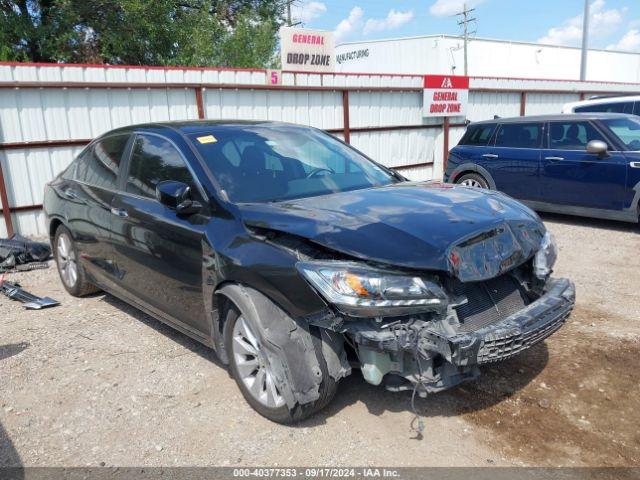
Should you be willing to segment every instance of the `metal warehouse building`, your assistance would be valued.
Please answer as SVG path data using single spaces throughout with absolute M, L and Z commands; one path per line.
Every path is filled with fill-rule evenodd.
M 359 72 L 409 74 L 464 74 L 464 42 L 459 36 L 434 35 L 427 36 L 360 42 L 344 43 L 336 47 L 336 70 L 342 72 Z M 579 79 L 581 55 L 581 50 L 577 48 L 520 42 L 473 38 L 468 44 L 469 76 L 551 79 Z M 640 82 L 640 54 L 606 50 L 589 50 L 587 79 L 591 81 L 626 82 Z

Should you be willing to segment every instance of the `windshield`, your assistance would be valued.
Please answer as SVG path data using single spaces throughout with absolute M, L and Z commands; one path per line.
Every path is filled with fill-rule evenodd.
M 629 150 L 636 151 L 640 151 L 640 121 L 630 118 L 618 118 L 614 119 L 601 120 Z
M 266 202 L 300 198 L 386 185 L 397 181 L 392 173 L 377 165 L 331 136 L 309 128 L 283 125 L 214 126 L 188 136 L 202 156 L 230 200 L 237 203 L 252 202 Z

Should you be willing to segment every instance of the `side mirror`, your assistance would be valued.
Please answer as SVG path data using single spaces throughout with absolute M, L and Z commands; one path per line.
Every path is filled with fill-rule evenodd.
M 591 140 L 587 145 L 586 149 L 588 153 L 597 155 L 601 157 L 605 157 L 608 151 L 608 147 L 606 143 L 602 141 L 598 140 Z
M 194 214 L 200 211 L 202 207 L 200 203 L 191 199 L 191 189 L 187 184 L 176 181 L 161 181 L 156 186 L 156 197 L 158 201 L 169 208 L 174 210 L 181 215 L 189 215 Z

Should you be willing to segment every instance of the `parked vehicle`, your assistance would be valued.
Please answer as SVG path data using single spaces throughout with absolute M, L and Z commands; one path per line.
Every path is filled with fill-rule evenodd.
M 562 113 L 566 114 L 577 113 L 616 113 L 633 114 L 640 117 L 640 96 L 598 96 L 577 102 L 567 103 L 563 108 Z
M 535 210 L 635 222 L 639 221 L 640 181 L 640 120 L 632 115 L 596 113 L 498 119 L 470 124 L 459 144 L 451 150 L 444 178 L 445 182 L 498 190 L 520 200 Z
M 478 366 L 508 358 L 543 340 L 562 325 L 574 305 L 574 286 L 569 280 L 550 278 L 557 253 L 554 241 L 534 212 L 502 193 L 436 184 L 412 183 L 326 133 L 312 128 L 274 123 L 192 121 L 142 125 L 114 130 L 95 140 L 45 189 L 44 208 L 61 280 L 71 295 L 83 295 L 101 288 L 214 349 L 233 374 L 246 400 L 261 414 L 273 421 L 287 423 L 305 418 L 331 401 L 339 381 L 359 366 L 366 381 L 395 391 L 410 390 L 421 395 L 442 390 L 479 375 Z

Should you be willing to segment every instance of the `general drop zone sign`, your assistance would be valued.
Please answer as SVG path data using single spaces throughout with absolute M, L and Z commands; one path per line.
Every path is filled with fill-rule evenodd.
M 428 75 L 424 77 L 424 98 L 423 117 L 454 117 L 458 116 L 462 117 L 466 116 L 468 101 L 469 81 L 469 77 L 459 76 L 435 75 Z
M 298 28 L 283 27 L 280 29 L 281 49 L 281 62 L 283 70 L 296 71 L 327 72 L 334 72 L 335 53 L 333 32 Z

